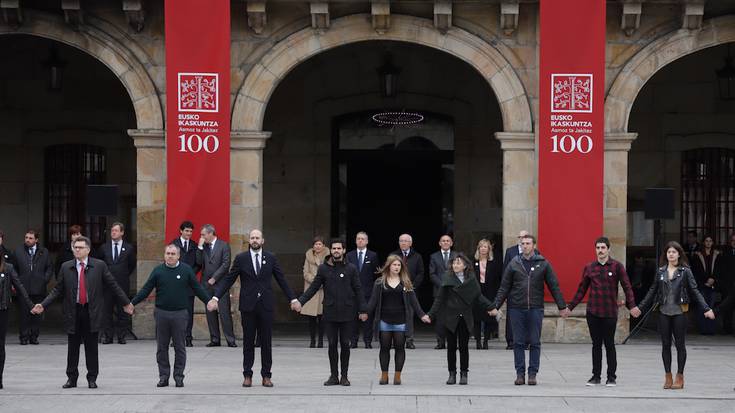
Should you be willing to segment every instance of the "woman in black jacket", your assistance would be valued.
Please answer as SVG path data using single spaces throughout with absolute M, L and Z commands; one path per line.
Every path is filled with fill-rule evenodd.
M 469 357 L 468 346 L 470 329 L 474 327 L 473 312 L 475 306 L 480 306 L 488 312 L 495 307 L 493 303 L 482 295 L 480 285 L 472 270 L 472 264 L 466 256 L 460 252 L 452 262 L 452 268 L 447 271 L 442 280 L 442 286 L 428 314 L 430 319 L 440 323 L 444 326 L 447 340 L 447 354 L 449 377 L 446 384 L 451 385 L 456 384 L 456 351 L 459 346 L 460 360 L 460 385 L 468 385 L 468 371 Z
M 27 292 L 20 281 L 16 272 L 11 264 L 5 260 L 4 255 L 0 254 L 0 389 L 3 388 L 2 380 L 5 361 L 5 341 L 8 324 L 8 314 L 10 306 L 11 296 L 11 287 L 15 288 L 18 294 L 18 298 L 24 301 L 27 308 L 32 308 L 33 304 L 29 298 Z
M 405 361 L 405 350 L 406 334 L 412 335 L 412 323 L 406 323 L 415 313 L 427 324 L 429 319 L 419 305 L 410 277 L 400 257 L 396 255 L 389 255 L 380 272 L 381 276 L 374 284 L 368 308 L 368 314 L 373 314 L 373 328 L 375 339 L 380 341 L 380 354 L 381 376 L 379 384 L 384 385 L 388 384 L 388 374 L 391 347 L 395 348 L 395 369 L 393 385 L 401 385 L 401 374 Z
M 693 274 L 689 267 L 686 256 L 683 249 L 679 243 L 672 241 L 667 243 L 653 284 L 645 297 L 634 310 L 638 309 L 643 313 L 650 305 L 659 306 L 659 324 L 658 328 L 662 342 L 662 356 L 665 372 L 665 378 L 664 389 L 682 389 L 684 385 L 683 373 L 686 361 L 686 353 L 685 340 L 687 325 L 686 313 L 691 303 L 703 312 L 705 317 L 709 319 L 714 319 L 714 313 L 707 304 L 699 291 Z M 677 369 L 676 380 L 672 382 L 671 364 L 672 360 L 671 351 L 672 334 L 677 350 Z
M 502 263 L 499 257 L 495 255 L 494 246 L 494 242 L 487 239 L 481 239 L 478 243 L 474 257 L 474 270 L 480 284 L 482 295 L 492 302 L 497 294 L 502 276 Z M 490 316 L 480 308 L 474 308 L 474 327 L 473 334 L 476 339 L 476 349 L 488 349 L 488 341 L 492 336 L 497 337 L 498 329 L 498 324 L 496 318 Z

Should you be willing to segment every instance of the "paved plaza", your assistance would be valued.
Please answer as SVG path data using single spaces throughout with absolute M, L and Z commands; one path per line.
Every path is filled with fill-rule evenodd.
M 79 388 L 67 390 L 60 388 L 65 381 L 66 340 L 62 335 L 42 337 L 40 346 L 19 346 L 14 337 L 9 337 L 4 381 L 5 389 L 0 391 L 0 412 L 56 411 L 61 412 L 152 412 L 251 411 L 377 412 L 506 411 L 676 412 L 733 411 L 735 407 L 735 341 L 730 337 L 704 337 L 690 335 L 684 391 L 661 390 L 663 376 L 659 346 L 654 337 L 637 339 L 629 345 L 618 346 L 618 387 L 585 387 L 591 369 L 589 344 L 543 344 L 538 386 L 514 386 L 512 382 L 515 377 L 511 351 L 504 350 L 504 344 L 494 340 L 489 350 L 470 350 L 469 386 L 446 386 L 446 352 L 432 349 L 433 343 L 428 335 L 417 341 L 418 350 L 408 350 L 402 386 L 379 386 L 378 348 L 353 350 L 350 369 L 351 387 L 325 387 L 321 384 L 329 374 L 326 349 L 307 349 L 304 337 L 277 335 L 274 345 L 273 389 L 262 388 L 256 379 L 255 386 L 247 389 L 241 387 L 242 348 L 204 348 L 205 341 L 198 341 L 188 351 L 185 388 L 156 388 L 155 344 L 152 340 L 131 341 L 125 346 L 115 344 L 100 346 L 100 373 L 97 390 L 89 390 L 83 378 L 86 370 L 81 362 Z M 256 376 L 260 357 L 256 356 Z

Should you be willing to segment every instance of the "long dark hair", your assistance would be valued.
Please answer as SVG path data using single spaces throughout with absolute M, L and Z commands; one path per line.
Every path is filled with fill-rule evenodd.
M 473 265 L 465 254 L 460 252 L 455 257 L 449 264 L 449 268 L 446 270 L 451 274 L 455 274 L 452 266 L 451 266 L 454 261 L 458 259 L 462 261 L 465 265 L 464 273 L 466 277 L 469 276 L 474 276 Z
M 689 267 L 688 259 L 682 247 L 678 242 L 674 241 L 669 241 L 665 246 L 663 250 L 662 254 L 659 260 L 659 266 L 664 267 L 668 265 L 667 251 L 672 248 L 676 250 L 679 254 L 677 266 Z

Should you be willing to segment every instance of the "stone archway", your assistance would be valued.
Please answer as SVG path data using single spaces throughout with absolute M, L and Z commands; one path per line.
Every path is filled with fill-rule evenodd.
M 391 28 L 387 33 L 379 34 L 372 28 L 370 15 L 350 15 L 332 21 L 328 31 L 320 34 L 309 27 L 296 32 L 276 44 L 251 65 L 248 73 L 239 73 L 245 79 L 234 100 L 232 115 L 232 189 L 231 230 L 234 246 L 249 229 L 262 226 L 262 150 L 271 133 L 262 131 L 263 122 L 269 99 L 278 85 L 297 65 L 315 55 L 339 46 L 371 40 L 398 41 L 426 46 L 443 51 L 469 64 L 488 82 L 499 103 L 504 131 L 496 134 L 504 151 L 504 165 L 524 165 L 519 167 L 527 174 L 503 174 L 504 196 L 529 192 L 535 182 L 534 141 L 534 120 L 528 96 L 522 82 L 508 60 L 493 46 L 479 37 L 456 26 L 445 35 L 437 31 L 431 20 L 403 15 L 391 16 Z M 504 233 L 509 234 L 521 228 L 535 228 L 535 199 L 530 204 L 514 208 L 504 205 Z

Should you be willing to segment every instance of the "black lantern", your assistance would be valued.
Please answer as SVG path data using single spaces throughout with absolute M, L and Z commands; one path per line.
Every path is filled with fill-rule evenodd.
M 42 63 L 48 72 L 47 82 L 48 89 L 52 91 L 60 91 L 62 88 L 63 75 L 65 67 L 67 63 L 59 57 L 57 48 L 54 45 L 50 50 L 49 58 Z
M 377 69 L 381 83 L 382 95 L 384 97 L 390 98 L 395 96 L 397 92 L 397 79 L 402 70 L 392 64 L 392 54 L 386 54 L 385 56 L 383 65 Z
M 728 47 L 728 56 L 724 58 L 724 66 L 716 71 L 718 91 L 719 98 L 723 100 L 731 100 L 735 99 L 735 67 L 733 64 L 729 46 Z

